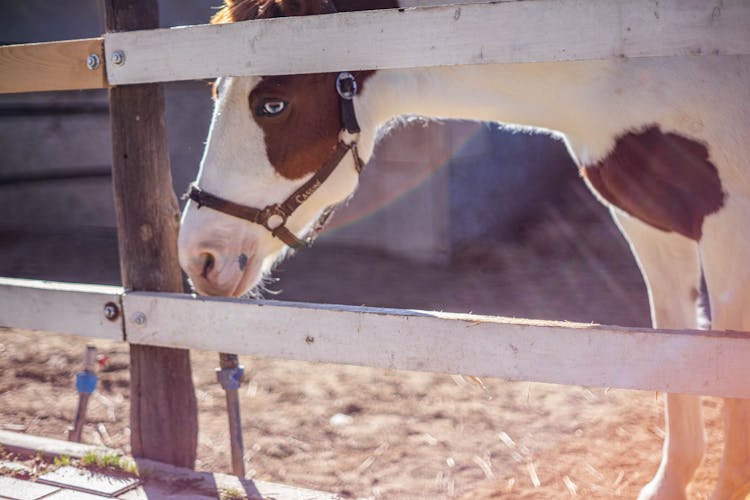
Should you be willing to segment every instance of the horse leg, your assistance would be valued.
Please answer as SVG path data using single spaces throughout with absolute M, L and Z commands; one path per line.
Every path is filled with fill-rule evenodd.
M 719 330 L 750 331 L 750 278 L 750 248 L 744 228 L 750 217 L 750 203 L 730 196 L 725 207 L 717 214 L 706 221 L 700 247 L 712 309 L 712 329 Z M 736 399 L 725 399 L 723 408 L 725 441 L 722 460 L 720 465 L 717 484 L 711 498 L 716 500 L 733 499 L 744 499 L 750 492 L 750 400 Z M 750 382 L 750 362 L 743 377 Z
M 743 500 L 750 494 L 750 433 L 748 428 L 750 421 L 750 399 L 725 398 L 723 411 L 724 415 L 724 427 L 725 439 L 724 450 L 720 466 L 717 485 L 711 497 L 712 500 L 736 499 Z
M 698 323 L 696 299 L 701 277 L 701 270 L 698 247 L 694 241 L 674 233 L 666 233 L 645 224 L 636 219 L 612 210 L 614 218 L 630 245 L 646 282 L 651 309 L 652 323 L 655 328 L 697 328 Z M 676 394 L 667 394 L 665 403 L 666 433 L 660 465 L 655 476 L 641 491 L 639 499 L 675 499 L 686 498 L 685 490 L 702 459 L 705 446 L 701 400 L 699 396 Z

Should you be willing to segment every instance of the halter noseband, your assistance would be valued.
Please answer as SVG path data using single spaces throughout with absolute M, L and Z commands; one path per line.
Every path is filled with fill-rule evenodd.
M 347 153 L 351 151 L 357 173 L 361 173 L 363 165 L 357 151 L 357 140 L 360 130 L 353 105 L 353 98 L 357 91 L 357 81 L 351 73 L 341 71 L 336 78 L 336 90 L 339 96 L 342 130 L 355 136 L 349 144 L 340 139 L 333 151 L 320 169 L 312 177 L 280 204 L 273 204 L 261 209 L 238 204 L 202 190 L 194 182 L 190 187 L 186 197 L 196 202 L 198 210 L 204 206 L 223 213 L 261 225 L 286 244 L 294 249 L 309 245 L 310 241 L 302 240 L 286 227 L 287 220 L 328 178 Z M 314 233 L 320 230 L 333 210 L 327 209 L 318 221 Z

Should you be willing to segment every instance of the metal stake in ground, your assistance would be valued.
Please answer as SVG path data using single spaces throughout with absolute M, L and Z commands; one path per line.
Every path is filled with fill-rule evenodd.
M 216 370 L 217 378 L 219 382 L 225 391 L 228 417 L 229 423 L 229 430 L 233 473 L 240 478 L 245 478 L 244 455 L 240 409 L 238 395 L 238 390 L 240 386 L 244 372 L 244 368 L 239 365 L 238 356 L 234 354 L 220 353 L 220 368 Z
M 68 434 L 68 441 L 81 442 L 82 429 L 85 423 L 87 407 L 90 396 L 95 389 L 97 382 L 97 377 L 94 371 L 94 366 L 96 359 L 96 347 L 92 345 L 87 345 L 84 358 L 84 369 L 76 375 L 76 387 L 79 394 L 79 402 L 73 425 Z

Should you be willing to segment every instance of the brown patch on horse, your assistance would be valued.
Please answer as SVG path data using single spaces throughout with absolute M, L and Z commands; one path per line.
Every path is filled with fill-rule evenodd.
M 608 157 L 596 164 L 581 169 L 582 174 L 596 191 L 607 201 L 649 225 L 668 232 L 675 232 L 697 241 L 701 239 L 703 221 L 707 215 L 717 212 L 724 204 L 725 195 L 716 168 L 710 161 L 707 147 L 703 144 L 674 133 L 664 133 L 656 126 L 651 126 L 640 132 L 625 134 L 618 139 L 614 149 Z
M 306 74 L 298 75 L 264 77 L 261 81 L 251 92 L 249 98 L 249 108 L 255 121 L 263 130 L 269 161 L 282 176 L 289 179 L 297 179 L 316 171 L 324 164 L 335 148 L 341 128 L 338 95 L 335 89 L 336 74 Z M 267 100 L 281 99 L 287 102 L 287 109 L 278 116 L 268 117 L 258 116 L 252 111 L 259 108 Z
M 314 74 L 290 75 L 264 77 L 249 95 L 249 111 L 255 121 L 263 130 L 268 158 L 275 170 L 284 177 L 290 179 L 297 179 L 319 170 L 333 153 L 339 140 L 339 134 L 343 127 L 341 120 L 340 100 L 335 85 L 337 73 L 318 73 Z M 256 111 L 267 101 L 280 100 L 287 102 L 286 110 L 278 116 L 258 116 Z M 358 83 L 359 93 L 364 89 L 366 81 L 375 71 L 352 72 Z

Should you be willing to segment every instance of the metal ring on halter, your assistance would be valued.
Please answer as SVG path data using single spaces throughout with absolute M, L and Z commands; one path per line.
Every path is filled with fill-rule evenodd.
M 287 220 L 288 216 L 281 208 L 279 205 L 274 204 L 266 207 L 262 210 L 259 222 L 267 229 L 273 233 L 277 229 L 285 225 Z M 271 220 L 273 217 L 277 218 L 277 224 L 273 224 Z
M 336 84 L 336 88 L 337 92 L 343 99 L 352 100 L 357 91 L 357 83 L 355 78 L 350 72 L 342 72 L 337 75 Z

